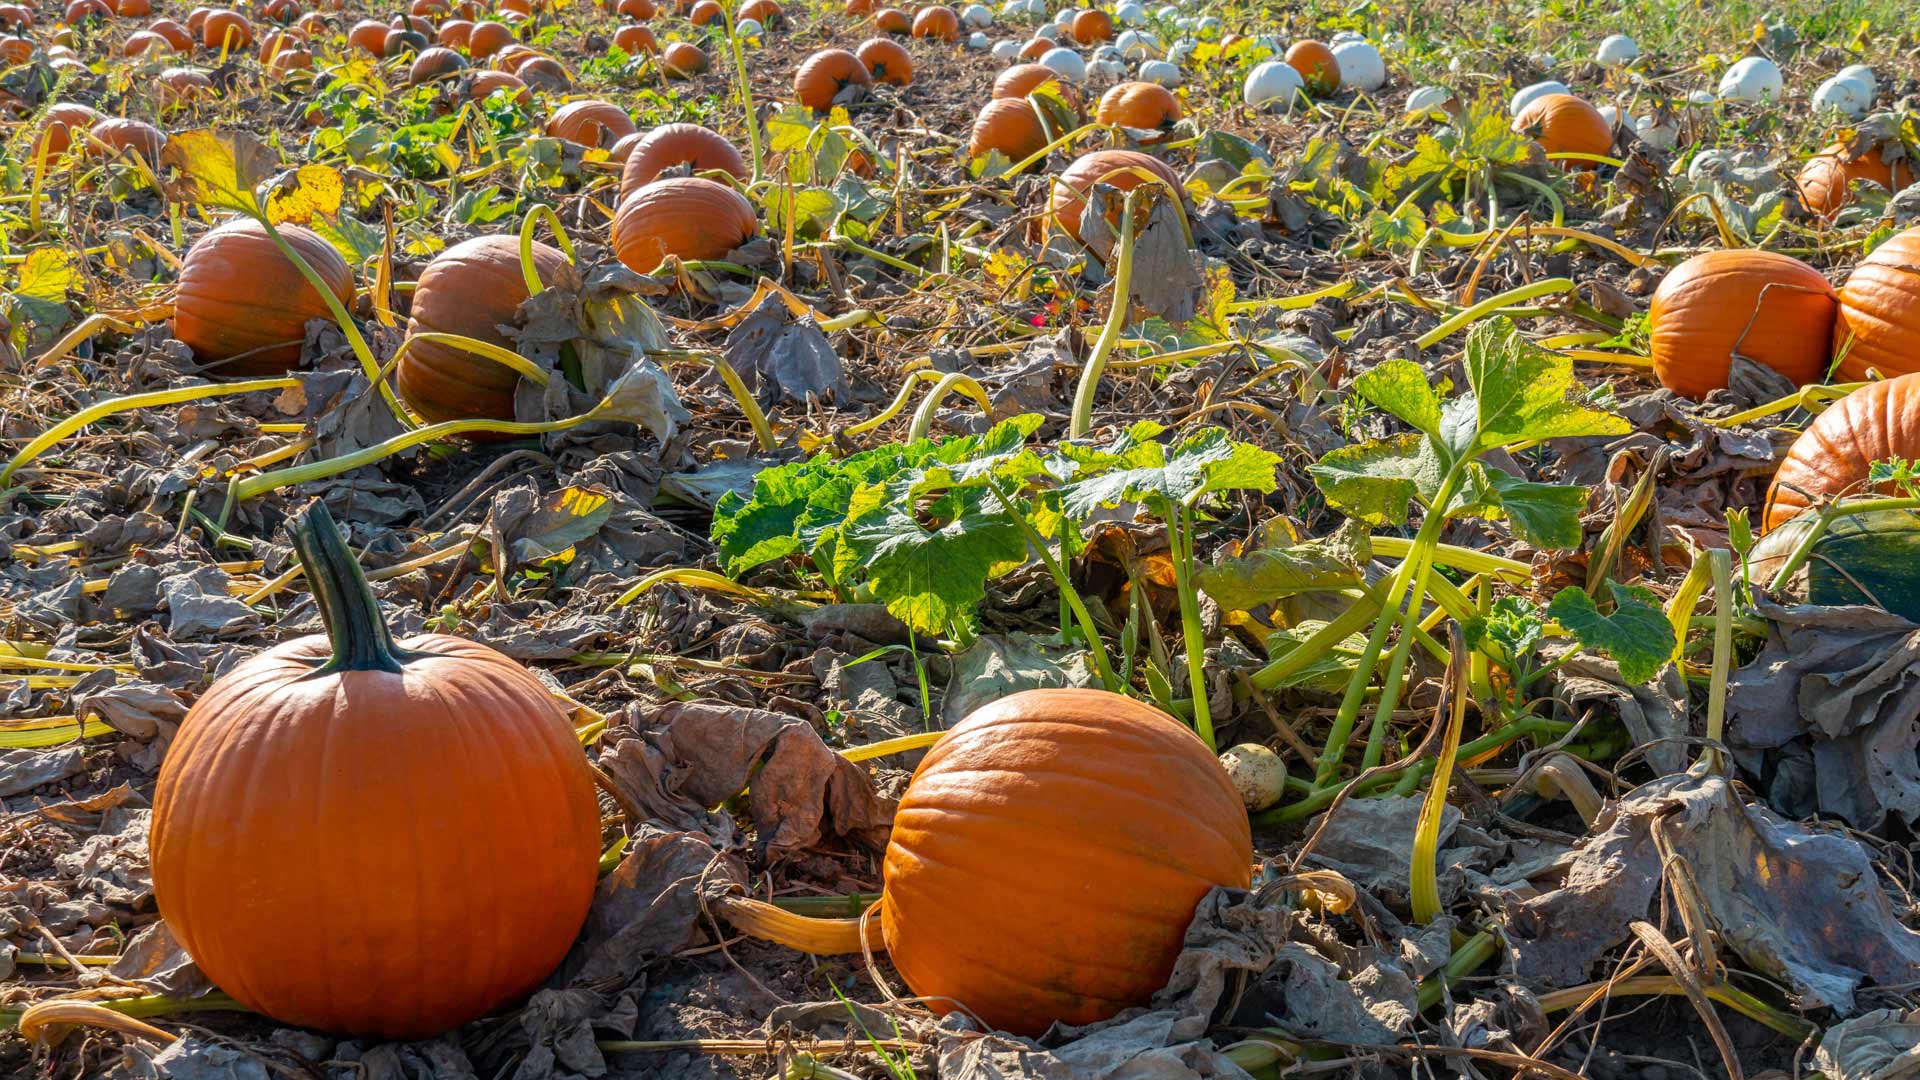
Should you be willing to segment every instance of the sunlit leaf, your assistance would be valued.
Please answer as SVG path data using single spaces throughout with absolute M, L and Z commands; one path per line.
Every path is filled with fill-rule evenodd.
M 1633 684 L 1646 683 L 1658 675 L 1673 653 L 1674 632 L 1651 590 L 1608 581 L 1616 605 L 1612 614 L 1602 614 L 1586 591 L 1572 587 L 1556 593 L 1546 613 L 1586 647 L 1606 654 L 1619 665 L 1622 678 Z
M 272 175 L 278 166 L 278 155 L 250 132 L 197 129 L 172 134 L 160 156 L 161 168 L 175 170 L 179 175 L 172 194 L 177 200 L 257 214 L 260 210 L 255 193 L 258 186 Z
M 339 216 L 344 195 L 344 179 L 336 169 L 328 165 L 314 164 L 305 166 L 279 179 L 267 195 L 266 216 L 275 223 L 309 224 L 316 215 Z

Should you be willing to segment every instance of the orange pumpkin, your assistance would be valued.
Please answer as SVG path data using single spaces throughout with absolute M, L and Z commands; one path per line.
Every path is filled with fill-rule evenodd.
M 1869 181 L 1891 191 L 1898 191 L 1914 183 L 1915 176 L 1911 163 L 1904 153 L 1889 164 L 1879 147 L 1860 154 L 1853 153 L 1846 144 L 1834 144 L 1814 155 L 1797 174 L 1794 182 L 1802 204 L 1810 213 L 1829 219 L 1853 201 L 1852 182 L 1856 180 Z
M 111 20 L 114 15 L 113 9 L 102 0 L 71 0 L 64 10 L 62 21 L 71 27 L 89 19 L 100 20 Z
M 867 68 L 875 82 L 898 86 L 907 86 L 913 82 L 914 68 L 911 56 L 903 46 L 891 38 L 871 38 L 861 43 L 856 50 L 856 55 Z
M 654 181 L 666 169 L 687 164 L 695 173 L 721 169 L 742 180 L 750 177 L 750 169 L 735 146 L 718 133 L 699 125 L 684 123 L 675 123 L 656 127 L 638 140 L 623 168 L 619 192 L 623 197 Z
M 356 558 L 317 499 L 293 518 L 288 531 L 328 633 L 283 643 L 246 661 L 215 682 L 189 712 L 161 765 L 148 844 L 156 902 L 168 928 L 208 977 L 249 1008 L 293 1025 L 386 1038 L 419 1039 L 456 1027 L 531 992 L 559 965 L 583 925 L 593 897 L 601 833 L 593 777 L 565 715 L 541 683 L 517 662 L 477 642 L 434 633 L 393 641 Z M 453 844 L 421 814 L 424 807 L 454 807 L 485 843 Z M 292 926 L 326 927 L 326 933 L 289 934 Z
M 1182 116 L 1179 103 L 1171 92 L 1159 84 L 1141 81 L 1128 81 L 1116 84 L 1101 97 L 1096 112 L 1098 122 L 1132 129 L 1149 130 L 1163 130 L 1172 127 Z
M 735 22 L 749 19 L 758 22 L 764 27 L 771 27 L 784 16 L 783 7 L 775 0 L 743 0 L 736 9 Z
M 1083 46 L 1090 46 L 1111 40 L 1114 35 L 1114 25 L 1112 17 L 1106 11 L 1095 9 L 1080 10 L 1074 15 L 1070 24 L 1070 32 L 1074 41 Z
M 829 109 L 842 92 L 851 86 L 866 88 L 872 85 L 874 79 L 857 55 L 842 49 L 825 49 L 814 53 L 801 63 L 795 71 L 793 85 L 795 102 L 818 112 Z
M 292 23 L 304 13 L 297 0 L 270 0 L 261 9 L 263 16 L 271 21 L 284 25 Z
M 913 37 L 945 41 L 957 41 L 960 36 L 960 23 L 957 13 L 950 7 L 943 5 L 932 5 L 922 8 L 915 14 L 910 24 L 910 31 Z
M 1147 181 L 1143 173 L 1165 183 L 1169 191 L 1177 194 L 1182 190 L 1177 175 L 1162 161 L 1143 153 L 1127 150 L 1099 150 L 1083 154 L 1061 173 L 1050 195 L 1049 208 L 1052 224 L 1079 241 L 1079 224 L 1094 184 L 1102 183 L 1123 191 L 1130 191 Z M 1117 227 L 1117 207 L 1109 217 Z
M 1567 153 L 1606 155 L 1613 147 L 1613 131 L 1599 111 L 1585 100 L 1566 94 L 1548 94 L 1537 98 L 1528 104 L 1513 122 L 1513 130 L 1532 136 L 1546 154 Z M 1574 159 L 1562 162 L 1563 169 L 1592 169 L 1598 163 Z
M 105 156 L 110 153 L 135 153 L 150 166 L 156 163 L 167 142 L 166 134 L 153 125 L 137 119 L 116 118 L 99 121 L 88 131 L 93 140 L 86 143 L 89 156 Z
M 347 36 L 349 44 L 376 57 L 385 57 L 386 38 L 390 29 L 385 24 L 375 20 L 361 20 L 350 29 Z
M 905 34 L 911 30 L 914 21 L 905 12 L 894 8 L 884 8 L 873 13 L 873 24 L 877 30 L 884 33 Z
M 470 49 L 470 36 L 475 24 L 465 20 L 453 19 L 442 24 L 436 36 L 439 44 L 452 49 Z
M 197 7 L 190 10 L 185 24 L 189 31 L 197 37 L 203 28 L 206 20 L 211 14 L 214 9 L 207 7 Z
M 1052 69 L 1037 63 L 1023 63 L 1006 69 L 994 80 L 990 96 L 994 98 L 1024 98 L 1043 85 L 1051 83 L 1066 97 L 1071 101 L 1069 88 Z
M 476 58 L 488 58 L 515 41 L 513 30 L 503 23 L 489 20 L 476 23 L 469 32 L 467 46 L 470 55 Z
M 152 10 L 150 0 L 117 0 L 112 6 L 112 12 L 121 17 L 144 17 L 150 15 Z
M 149 25 L 148 31 L 164 39 L 176 52 L 185 53 L 191 52 L 195 46 L 194 36 L 187 28 L 172 20 L 160 18 Z
M 653 19 L 657 13 L 657 6 L 653 0 L 621 0 L 616 10 L 618 14 L 626 17 L 644 21 Z
M 164 38 L 150 31 L 133 32 L 122 44 L 119 54 L 124 57 L 137 57 L 155 50 L 172 51 L 172 45 Z M 9 63 L 21 63 L 31 55 L 32 46 L 30 42 L 25 42 L 26 47 L 23 55 L 14 55 L 6 48 L 15 41 L 24 41 L 24 39 L 8 39 L 0 42 L 0 57 L 4 57 Z
M 300 16 L 293 24 L 312 38 L 329 34 L 332 29 L 331 22 L 326 14 L 318 12 L 310 12 Z
M 388 23 L 391 28 L 413 31 L 431 39 L 437 31 L 431 21 L 425 18 L 409 14 L 395 15 Z
M 614 45 L 630 56 L 651 55 L 659 52 L 659 45 L 656 37 L 650 28 L 636 24 L 621 26 L 614 36 Z
M 1735 352 L 1787 376 L 1797 385 L 1817 381 L 1825 371 L 1835 321 L 1836 301 L 1832 285 L 1816 269 L 1788 256 L 1757 249 L 1712 251 L 1690 258 L 1665 276 L 1652 299 L 1649 318 L 1653 370 L 1662 385 L 1695 399 L 1727 386 L 1732 356 Z
M 0 4 L 0 29 L 18 31 L 31 28 L 34 24 L 33 12 L 28 8 L 17 4 Z
M 759 225 L 751 204 L 733 188 L 704 178 L 686 177 L 656 180 L 641 187 L 621 200 L 612 228 L 612 240 L 617 258 L 627 267 L 641 273 L 652 273 L 669 255 L 686 260 L 718 260 L 757 234 Z
M 497 327 L 516 323 L 518 308 L 529 298 L 516 236 L 490 235 L 470 239 L 440 252 L 422 273 L 413 295 L 408 334 L 435 332 L 461 335 L 511 350 L 514 344 Z M 396 368 L 395 385 L 403 400 L 430 422 L 472 418 L 512 419 L 519 375 L 509 368 L 451 345 L 418 340 L 408 347 Z M 561 251 L 538 241 L 533 246 L 533 266 L 542 283 L 577 290 L 581 284 L 577 272 Z
M 275 54 L 268 63 L 268 69 L 275 75 L 283 76 L 295 70 L 313 70 L 314 63 L 311 53 L 305 48 L 296 47 L 283 50 Z
M 1920 457 L 1920 373 L 1910 373 L 1866 384 L 1830 406 L 1807 426 L 1782 459 L 1767 494 L 1762 530 L 1773 530 L 1823 499 L 1868 493 L 1866 482 L 1872 463 L 1897 457 L 1912 460 Z
M 249 21 L 240 13 L 227 9 L 219 9 L 209 14 L 202 28 L 202 44 L 209 49 L 235 51 L 249 47 L 253 40 L 253 30 Z
M 1036 61 L 1058 46 L 1053 40 L 1043 37 L 1035 37 L 1024 44 L 1018 53 L 1018 58 L 1024 62 L 1029 62 Z M 1019 66 L 1028 66 L 1024 63 Z
M 532 6 L 529 0 L 499 0 L 498 9 L 503 13 L 509 12 L 521 15 L 532 15 Z
M 540 55 L 536 50 L 525 44 L 516 41 L 505 46 L 493 54 L 489 59 L 489 66 L 496 70 L 517 73 L 516 69 L 522 60 Z
M 1319 41 L 1303 40 L 1292 44 L 1285 53 L 1284 61 L 1299 73 L 1308 91 L 1316 96 L 1332 95 L 1340 86 L 1340 75 L 1338 62 L 1330 47 Z
M 302 47 L 306 44 L 304 36 L 293 30 L 275 30 L 264 36 L 260 43 L 257 55 L 262 64 L 268 63 L 280 52 L 290 49 Z
M 635 126 L 626 112 L 616 105 L 601 100 L 581 100 L 564 105 L 552 115 L 545 128 L 546 134 L 591 148 L 606 146 L 635 131 Z
M 44 153 L 47 161 L 51 162 L 59 159 L 77 142 L 85 142 L 73 133 L 88 131 L 103 119 L 102 114 L 90 107 L 83 104 L 69 102 L 52 105 L 44 115 L 39 133 L 29 153 L 35 158 Z
M 1833 339 L 1833 354 L 1840 359 L 1836 374 L 1841 381 L 1860 381 L 1868 378 L 1871 369 L 1885 378 L 1920 370 L 1920 228 L 1911 228 L 1886 240 L 1854 269 L 1839 292 Z
M 724 19 L 725 11 L 716 0 L 701 0 L 693 6 L 687 18 L 696 26 L 706 26 L 710 24 L 720 24 Z
M 843 14 L 864 16 L 872 14 L 874 9 L 873 0 L 846 0 L 842 8 Z
M 172 327 L 175 337 L 192 348 L 197 358 L 223 375 L 261 376 L 282 374 L 298 364 L 308 322 L 331 317 L 323 299 L 256 221 L 244 218 L 217 227 L 194 244 L 181 264 Z M 338 251 L 318 235 L 302 227 L 286 224 L 276 228 L 288 245 L 305 260 L 343 305 L 352 302 L 352 275 Z
M 519 66 L 514 73 L 530 87 L 538 88 L 550 93 L 566 93 L 572 89 L 572 80 L 570 75 L 558 61 L 546 56 L 535 56 Z
M 215 88 L 210 78 L 202 72 L 191 68 L 169 68 L 161 71 L 155 80 L 156 95 L 164 106 L 182 105 L 214 96 Z
M 532 100 L 531 92 L 524 81 L 511 73 L 496 71 L 475 71 L 467 78 L 463 85 L 465 95 L 469 101 L 483 102 L 497 92 L 505 91 L 514 103 L 523 107 L 530 105 Z
M 703 50 L 689 42 L 679 41 L 669 45 L 661 56 L 661 66 L 664 73 L 671 78 L 683 79 L 706 72 L 711 66 L 710 58 Z
M 1050 141 L 1032 103 L 1027 98 L 997 98 L 991 100 L 978 112 L 970 134 L 968 152 L 970 158 L 979 159 L 997 150 L 1011 162 L 1021 161 L 1042 150 Z
M 443 47 L 433 47 L 420 52 L 408 69 L 408 82 L 415 85 L 426 82 L 443 80 L 454 76 L 468 67 L 466 60 L 451 49 Z
M 445 0 L 413 0 L 409 7 L 410 14 L 427 18 L 442 18 L 451 12 Z

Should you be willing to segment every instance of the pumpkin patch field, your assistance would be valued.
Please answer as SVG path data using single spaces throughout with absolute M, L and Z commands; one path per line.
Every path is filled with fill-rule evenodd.
M 571 1080 L 576 1077 L 1140 1080 L 1307 1077 L 1920 1079 L 1920 35 L 1894 2 L 1006 0 L 993 6 L 876 0 L 83 0 L 0 4 L 0 1076 L 54 1080 Z

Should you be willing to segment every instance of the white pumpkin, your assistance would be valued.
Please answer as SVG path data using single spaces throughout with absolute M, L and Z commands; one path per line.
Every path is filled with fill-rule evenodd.
M 1547 80 L 1528 85 L 1516 92 L 1510 101 L 1510 115 L 1516 117 L 1535 99 L 1554 94 L 1570 94 L 1570 90 L 1564 83 L 1557 80 Z
M 981 31 L 975 31 L 968 37 L 968 48 L 975 51 L 986 51 L 990 48 L 991 42 L 987 35 Z
M 994 19 L 992 10 L 982 4 L 974 3 L 966 6 L 960 13 L 961 21 L 965 26 L 977 29 L 983 29 L 992 25 Z
M 1387 81 L 1387 70 L 1382 56 L 1373 45 L 1363 40 L 1345 40 L 1333 45 L 1332 51 L 1339 68 L 1341 88 L 1367 93 L 1377 90 Z
M 1160 56 L 1163 51 L 1160 41 L 1151 31 L 1132 29 L 1121 31 L 1116 40 L 1116 46 L 1127 59 L 1134 60 L 1154 59 Z
M 1452 92 L 1443 87 L 1429 85 L 1417 88 L 1408 95 L 1404 111 L 1404 115 L 1425 115 L 1438 111 L 1444 111 L 1446 104 L 1452 97 Z
M 1141 63 L 1138 70 L 1138 76 L 1142 81 L 1151 82 L 1170 88 L 1177 88 L 1184 83 L 1183 71 L 1176 65 L 1164 60 L 1150 59 Z
M 1017 61 L 1021 47 L 1019 43 L 1009 39 L 994 43 L 991 50 L 991 54 L 994 59 L 1009 63 Z
M 1088 76 L 1088 66 L 1086 60 L 1075 50 L 1068 48 L 1054 48 L 1043 54 L 1038 61 L 1041 65 L 1053 71 L 1065 81 L 1076 84 L 1084 83 Z
M 1755 103 L 1780 100 L 1784 92 L 1784 81 L 1780 69 L 1773 61 L 1764 57 L 1753 56 L 1745 58 L 1735 63 L 1723 76 L 1719 85 L 1718 95 L 1721 100 Z
M 1873 70 L 1869 65 L 1861 64 L 1853 64 L 1843 68 L 1837 73 L 1838 77 L 1855 79 L 1868 89 L 1869 97 L 1877 96 L 1878 88 L 1877 78 Z
M 1145 10 L 1141 5 L 1130 0 L 1126 0 L 1114 9 L 1114 18 L 1123 25 L 1135 26 L 1142 25 L 1146 22 L 1148 17 Z
M 1850 119 L 1858 119 L 1864 116 L 1871 105 L 1872 91 L 1864 84 L 1851 77 L 1836 75 L 1823 81 L 1813 93 L 1811 103 L 1816 112 L 1836 112 Z
M 1633 37 L 1623 34 L 1612 34 L 1602 40 L 1596 52 L 1595 58 L 1597 62 L 1610 66 L 1624 66 L 1639 58 L 1640 49 Z
M 1616 106 L 1609 104 L 1596 107 L 1597 111 L 1610 129 L 1617 127 L 1619 122 L 1619 112 Z
M 1205 16 L 1195 22 L 1193 28 L 1195 35 L 1204 40 L 1216 40 L 1221 36 L 1222 24 L 1219 18 L 1212 16 Z
M 1679 129 L 1671 123 L 1662 123 L 1651 113 L 1634 118 L 1633 125 L 1635 132 L 1642 141 L 1657 149 L 1670 150 L 1677 144 L 1680 134 Z
M 1243 99 L 1246 105 L 1260 111 L 1276 110 L 1289 113 L 1305 88 L 1303 79 L 1297 71 L 1283 61 L 1265 61 L 1249 71 L 1243 86 Z
M 763 28 L 758 21 L 749 18 L 739 20 L 734 26 L 734 35 L 745 41 L 756 40 L 762 36 Z

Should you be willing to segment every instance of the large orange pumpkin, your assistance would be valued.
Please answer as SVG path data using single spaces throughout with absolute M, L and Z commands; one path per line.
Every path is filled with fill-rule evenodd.
M 295 639 L 255 656 L 218 680 L 190 710 L 163 762 L 155 791 L 149 845 L 156 901 L 170 931 L 210 979 L 250 1008 L 288 1024 L 385 1038 L 418 1039 L 446 1031 L 529 993 L 557 967 L 582 927 L 595 890 L 600 832 L 593 778 L 570 725 L 542 684 L 515 661 L 477 642 L 435 633 L 393 641 L 354 556 L 317 500 L 293 519 L 288 530 L 328 633 Z M 484 842 L 452 843 L 431 814 L 449 809 Z
M 413 295 L 408 333 L 428 331 L 461 335 L 512 350 L 513 344 L 497 327 L 515 323 L 518 307 L 530 297 L 523 275 L 517 238 L 510 235 L 489 235 L 470 239 L 440 252 L 422 273 Z M 407 403 L 430 422 L 478 417 L 512 419 L 519 374 L 494 361 L 447 344 L 419 340 L 408 347 L 396 368 L 396 388 Z M 579 276 L 561 251 L 538 241 L 533 246 L 533 268 L 543 283 L 578 290 Z
M 282 374 L 298 363 L 308 321 L 330 317 L 329 308 L 296 267 L 280 251 L 257 222 L 245 217 L 218 227 L 195 243 L 182 262 L 176 294 L 173 330 L 175 337 L 192 348 L 196 357 L 222 375 L 261 376 Z M 287 224 L 276 226 L 283 239 L 314 270 L 343 305 L 352 301 L 352 276 L 342 256 L 326 241 L 306 228 Z
M 215 88 L 210 78 L 204 73 L 192 68 L 175 67 L 163 69 L 155 79 L 156 96 L 163 105 L 183 105 L 213 97 L 215 93 Z
M 207 7 L 196 7 L 189 11 L 185 24 L 188 30 L 195 35 L 199 35 L 205 24 L 206 20 L 211 14 L 214 9 Z
M 1774 529 L 1812 506 L 1814 500 L 1863 493 L 1871 464 L 1892 458 L 1920 459 L 1920 373 L 1911 373 L 1865 385 L 1830 406 L 1810 423 L 1782 459 L 1767 495 L 1762 529 Z
M 1077 98 L 1069 84 L 1065 83 L 1054 70 L 1038 63 L 1022 63 L 1006 69 L 994 81 L 990 96 L 994 98 L 1024 98 L 1042 86 L 1051 83 L 1062 98 L 1072 103 L 1077 103 Z M 1046 43 L 1050 49 L 1052 43 Z
M 621 0 L 616 10 L 619 15 L 644 21 L 654 18 L 658 10 L 654 0 Z
M 46 160 L 52 162 L 63 156 L 74 143 L 82 141 L 74 131 L 87 131 L 103 119 L 102 114 L 87 105 L 71 102 L 54 104 L 46 112 L 42 120 L 40 132 L 29 152 L 32 156 L 29 161 L 34 160 L 44 153 Z
M 113 13 L 121 17 L 144 17 L 150 15 L 152 10 L 150 0 L 117 0 L 112 6 Z
M 1182 189 L 1179 180 L 1170 167 L 1158 159 L 1136 151 L 1124 150 L 1099 150 L 1084 154 L 1062 172 L 1052 190 L 1049 202 L 1050 219 L 1054 225 L 1078 241 L 1080 220 L 1085 211 L 1087 198 L 1096 183 L 1103 183 L 1123 191 L 1129 191 L 1147 181 L 1142 173 L 1160 179 L 1176 196 Z M 1118 225 L 1117 208 L 1112 217 L 1114 224 Z
M 891 38 L 873 38 L 865 40 L 856 48 L 856 55 L 867 68 L 875 82 L 898 86 L 911 85 L 914 75 L 914 68 L 911 56 L 903 46 Z
M 905 34 L 909 32 L 912 26 L 912 18 L 903 11 L 893 8 L 885 8 L 873 12 L 873 24 L 877 30 L 884 33 Z
M 376 57 L 384 57 L 386 39 L 390 28 L 376 20 L 366 19 L 358 22 L 349 30 L 347 37 L 349 44 Z
M 1835 319 L 1836 300 L 1832 286 L 1816 269 L 1788 256 L 1757 249 L 1712 251 L 1690 258 L 1665 276 L 1651 301 L 1649 320 L 1653 369 L 1663 386 L 1694 399 L 1727 386 L 1732 356 L 1736 352 L 1801 384 L 1817 381 L 1825 372 Z
M 711 66 L 711 60 L 705 51 L 690 42 L 676 40 L 666 48 L 660 59 L 661 70 L 670 78 L 685 79 L 708 71 Z
M 843 49 L 822 49 L 807 57 L 795 71 L 793 85 L 795 102 L 818 112 L 828 110 L 843 90 L 850 86 L 871 87 L 873 80 L 871 73 L 855 54 Z
M 120 55 L 124 57 L 137 57 L 155 50 L 175 51 L 169 41 L 157 34 L 144 30 L 133 33 L 121 44 Z M 25 57 L 31 54 L 32 45 L 24 39 L 7 39 L 0 42 L 0 57 L 4 57 L 10 63 L 24 62 Z M 24 55 L 16 57 L 8 51 L 8 46 L 15 41 L 24 41 L 26 50 Z
M 558 61 L 546 56 L 535 56 L 516 66 L 515 74 L 531 87 L 536 87 L 551 93 L 566 93 L 572 89 L 572 78 Z M 629 131 L 622 138 L 635 132 Z
M 18 31 L 30 28 L 34 25 L 34 17 L 32 12 L 27 6 L 16 4 L 0 4 L 0 29 Z
M 190 53 L 195 45 L 193 34 L 185 27 L 171 19 L 159 19 L 149 25 L 148 31 L 165 39 L 175 52 Z
M 1053 1025 L 1094 1023 L 1149 1000 L 1169 979 L 1197 904 L 1216 886 L 1245 889 L 1251 882 L 1252 840 L 1243 801 L 1212 752 L 1186 727 L 1148 704 L 1097 689 L 1044 689 L 1015 694 L 972 712 L 927 753 L 900 800 L 884 861 L 878 935 L 909 988 L 937 1013 L 965 1010 L 997 1029 L 1033 1036 Z M 859 920 L 815 920 L 820 933 L 794 936 L 793 944 L 817 951 L 860 951 Z M 720 905 L 731 921 L 741 906 L 734 901 Z M 1036 910 L 1063 913 L 1059 918 L 1034 918 Z
M 1903 231 L 1885 241 L 1854 269 L 1839 292 L 1832 353 L 1841 359 L 1836 373 L 1843 382 L 1867 379 L 1870 368 L 1886 378 L 1920 370 L 1920 227 Z
M 1612 149 L 1613 133 L 1601 112 L 1585 100 L 1566 94 L 1548 94 L 1535 99 L 1526 106 L 1513 122 L 1513 130 L 1532 136 L 1546 153 L 1574 153 L 1605 155 Z M 1571 159 L 1561 163 L 1565 168 L 1588 169 L 1596 167 L 1594 162 Z
M 253 29 L 246 17 L 237 12 L 225 8 L 210 12 L 201 30 L 203 44 L 207 49 L 237 51 L 249 47 L 253 40 Z
M 724 19 L 725 11 L 716 0 L 699 0 L 688 14 L 688 19 L 696 26 L 706 26 L 710 24 L 720 24 Z
M 513 29 L 501 22 L 489 20 L 476 23 L 468 33 L 467 47 L 470 54 L 477 59 L 489 57 L 515 41 Z
M 546 125 L 546 134 L 592 148 L 606 146 L 635 131 L 635 126 L 625 111 L 612 103 L 596 100 L 583 100 L 569 103 L 555 112 Z
M 1283 60 L 1299 73 L 1308 91 L 1316 96 L 1327 96 L 1337 91 L 1341 82 L 1338 61 L 1330 47 L 1321 42 L 1310 40 L 1295 41 L 1287 50 Z
M 657 179 L 665 169 L 687 164 L 695 172 L 723 170 L 742 180 L 750 176 L 749 166 L 735 146 L 718 133 L 699 125 L 675 122 L 655 128 L 640 139 L 623 167 L 620 188 L 622 198 Z
M 936 4 L 921 8 L 914 16 L 910 24 L 910 31 L 913 37 L 955 42 L 960 37 L 960 22 L 957 14 L 951 7 Z
M 426 82 L 437 81 L 455 76 L 468 67 L 467 61 L 452 49 L 438 46 L 421 51 L 410 66 L 408 74 L 408 82 L 415 85 Z
M 468 49 L 470 45 L 470 36 L 475 24 L 466 20 L 452 19 L 442 24 L 436 36 L 438 43 L 446 47 L 456 49 Z
M 669 255 L 688 260 L 717 260 L 758 233 L 758 222 L 750 203 L 733 188 L 704 178 L 680 177 L 652 181 L 621 200 L 612 226 L 612 242 L 617 257 L 627 267 L 641 273 L 652 273 Z
M 531 104 L 532 98 L 530 90 L 522 79 L 507 72 L 493 71 L 478 71 L 471 74 L 462 84 L 469 100 L 479 102 L 484 101 L 496 92 L 505 91 L 514 103 L 523 107 Z
M 1835 144 L 1824 149 L 1807 161 L 1794 180 L 1802 205 L 1810 212 L 1829 219 L 1852 201 L 1851 183 L 1856 180 L 1869 181 L 1891 191 L 1898 191 L 1912 184 L 1915 178 L 1911 163 L 1904 155 L 1889 164 L 1878 147 L 1861 154 L 1854 154 L 1846 144 Z
M 1110 40 L 1114 33 L 1114 25 L 1112 17 L 1106 12 L 1097 8 L 1078 11 L 1073 17 L 1070 24 L 1070 32 L 1074 41 L 1081 46 L 1090 46 Z
M 117 118 L 103 120 L 92 126 L 88 133 L 94 141 L 87 142 L 87 151 L 91 157 L 123 152 L 136 154 L 150 166 L 155 166 L 168 140 L 166 134 L 152 124 L 136 119 Z
M 1044 149 L 1050 141 L 1032 103 L 1027 98 L 997 98 L 989 101 L 977 114 L 969 137 L 968 152 L 970 158 L 979 159 L 997 150 L 1011 162 L 1019 162 Z
M 614 45 L 630 56 L 651 55 L 659 52 L 659 44 L 656 36 L 650 28 L 637 24 L 628 24 L 619 28 L 614 35 Z
M 749 19 L 759 23 L 764 27 L 773 26 L 784 17 L 783 7 L 775 0 L 744 0 L 736 8 L 735 23 Z
M 1096 118 L 1100 123 L 1144 130 L 1163 130 L 1172 127 L 1182 116 L 1179 102 L 1168 89 L 1156 83 L 1140 81 L 1124 81 L 1116 84 L 1101 97 L 1096 110 Z
M 90 19 L 103 21 L 112 19 L 115 11 L 103 0 L 72 0 L 66 6 L 62 19 L 69 27 Z

